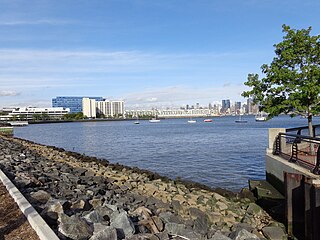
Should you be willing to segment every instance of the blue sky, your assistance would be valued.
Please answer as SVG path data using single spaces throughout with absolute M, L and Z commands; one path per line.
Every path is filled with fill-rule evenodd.
M 280 42 L 283 36 L 281 25 L 286 24 L 295 29 L 313 27 L 312 35 L 319 34 L 320 1 L 312 0 L 299 1 L 295 0 L 196 0 L 59 0 L 0 0 L 0 107 L 15 106 L 50 106 L 52 96 L 102 96 L 111 99 L 124 99 L 128 108 L 145 108 L 200 103 L 204 105 L 227 98 L 243 101 L 240 95 L 246 88 L 243 84 L 246 80 L 248 73 L 260 73 L 260 66 L 271 61 L 274 55 L 273 44 Z

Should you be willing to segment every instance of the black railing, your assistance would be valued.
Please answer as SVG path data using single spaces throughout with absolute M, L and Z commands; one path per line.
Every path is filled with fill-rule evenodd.
M 285 159 L 286 159 L 290 162 L 293 162 L 305 167 L 314 173 L 320 175 L 320 137 L 313 137 L 305 136 L 300 134 L 284 133 L 279 133 L 277 137 L 274 145 L 273 154 L 278 155 Z M 304 128 L 288 129 L 286 130 L 297 131 L 297 133 L 301 133 Z M 320 125 L 316 125 L 315 127 L 320 127 Z M 314 127 L 314 131 L 317 129 Z

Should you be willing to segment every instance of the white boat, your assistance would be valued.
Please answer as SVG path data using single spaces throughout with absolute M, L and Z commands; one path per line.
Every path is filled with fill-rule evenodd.
M 239 119 L 234 121 L 236 122 L 234 123 L 247 123 L 247 120 L 243 120 L 241 116 L 242 115 L 239 115 Z
M 267 116 L 261 112 L 259 113 L 255 116 L 255 120 L 259 122 L 266 121 L 267 120 Z
M 9 126 L 17 126 L 15 127 L 20 126 L 27 126 L 28 125 L 28 121 L 10 121 L 7 123 L 11 125 Z
M 191 117 L 190 120 L 186 121 L 189 123 L 196 123 L 197 121 L 192 119 Z
M 148 121 L 151 123 L 159 123 L 160 121 L 160 119 L 153 118 Z
M 213 120 L 211 119 L 204 119 L 204 122 L 213 122 Z
M 188 120 L 188 123 L 196 123 L 198 121 L 194 120 Z

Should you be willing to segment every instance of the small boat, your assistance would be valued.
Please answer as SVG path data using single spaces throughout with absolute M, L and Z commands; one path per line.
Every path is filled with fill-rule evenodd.
M 191 117 L 187 122 L 190 123 L 196 123 L 197 121 L 192 119 Z
M 211 119 L 204 119 L 204 122 L 213 122 L 213 120 Z
M 20 127 L 25 126 L 29 125 L 28 124 L 28 121 L 10 121 L 7 123 L 11 125 L 10 126 Z
M 135 124 L 140 124 L 139 119 L 138 121 L 138 116 L 136 120 L 134 123 Z
M 267 120 L 267 116 L 261 112 L 259 113 L 255 116 L 255 120 L 258 122 L 262 122 Z
M 188 123 L 196 123 L 198 121 L 194 120 L 188 120 Z
M 234 121 L 236 122 L 234 123 L 247 123 L 247 120 L 243 120 L 241 117 L 241 115 L 239 115 L 239 119 Z
M 151 123 L 159 123 L 160 121 L 160 119 L 154 118 L 153 118 L 148 121 Z

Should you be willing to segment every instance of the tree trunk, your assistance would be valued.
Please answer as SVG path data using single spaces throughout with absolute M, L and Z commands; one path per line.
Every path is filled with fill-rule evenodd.
M 309 135 L 310 137 L 314 137 L 314 134 L 312 122 L 312 114 L 310 113 L 308 113 L 308 125 Z
M 312 122 L 312 115 L 309 111 L 308 114 L 308 125 L 309 135 L 310 137 L 314 137 L 314 134 Z M 310 143 L 310 151 L 311 155 L 315 155 L 315 145 L 314 143 Z

